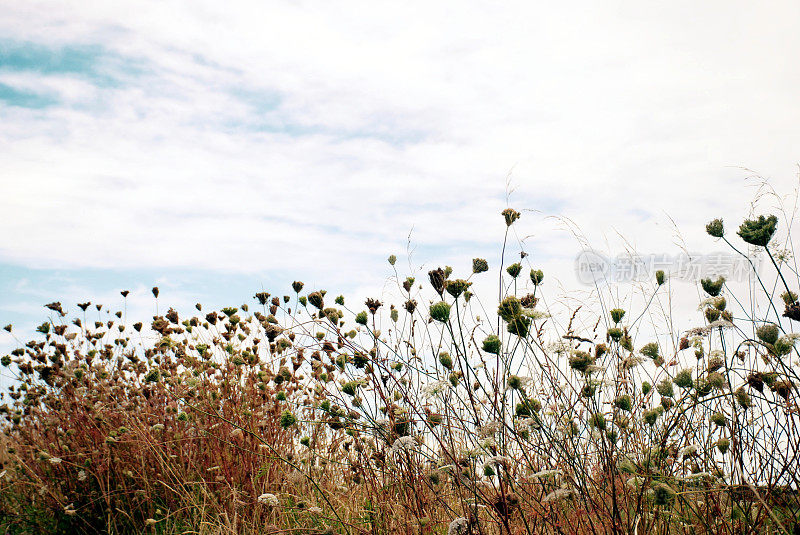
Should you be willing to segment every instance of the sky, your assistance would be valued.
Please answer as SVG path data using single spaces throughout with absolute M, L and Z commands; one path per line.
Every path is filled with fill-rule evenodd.
M 751 206 L 761 176 L 782 196 L 797 189 L 800 157 L 800 32 L 800 3 L 724 1 L 484 2 L 156 1 L 0 1 L 0 324 L 12 323 L 21 340 L 48 316 L 44 304 L 58 300 L 74 315 L 78 301 L 122 307 L 121 290 L 130 290 L 128 314 L 144 317 L 153 313 L 152 285 L 161 287 L 161 303 L 186 310 L 199 301 L 213 307 L 250 302 L 255 291 L 287 292 L 292 281 L 359 298 L 385 295 L 394 271 L 385 259 L 395 253 L 399 276 L 447 264 L 468 275 L 472 257 L 485 257 L 497 268 L 505 226 L 499 213 L 509 205 L 523 212 L 511 235 L 515 253 L 522 247 L 530 264 L 548 273 L 549 292 L 580 290 L 573 260 L 587 242 L 613 256 L 630 247 L 651 254 L 717 250 L 702 226 L 715 216 L 738 222 L 750 213 L 774 209 L 768 199 Z M 0 351 L 16 346 L 15 338 L 0 330 Z

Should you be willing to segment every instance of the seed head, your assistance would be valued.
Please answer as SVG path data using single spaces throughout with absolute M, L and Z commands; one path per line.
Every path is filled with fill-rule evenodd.
M 434 320 L 438 321 L 443 323 L 448 321 L 450 316 L 450 305 L 443 301 L 432 304 L 429 309 L 430 315 Z
M 483 350 L 489 353 L 499 355 L 502 345 L 501 339 L 495 335 L 489 335 L 483 342 L 482 346 Z
M 523 266 L 519 263 L 515 263 L 510 265 L 506 268 L 507 273 L 513 278 L 517 278 L 521 272 Z
M 722 219 L 717 218 L 713 220 L 706 225 L 706 231 L 710 236 L 714 237 L 719 238 L 723 237 L 724 233 L 724 227 Z
M 506 224 L 510 227 L 520 216 L 520 213 L 515 210 L 511 208 L 508 208 L 502 211 L 502 215 L 504 216 Z
M 619 308 L 615 308 L 611 310 L 610 311 L 611 317 L 614 323 L 618 325 L 621 321 L 625 314 L 625 310 Z
M 477 274 L 488 271 L 489 268 L 488 263 L 485 259 L 479 258 L 474 258 L 472 265 L 473 273 Z
M 629 412 L 632 410 L 632 398 L 628 395 L 622 395 L 617 398 L 614 402 L 614 406 L 624 411 Z
M 296 423 L 297 423 L 297 419 L 287 408 L 282 414 L 280 419 L 280 423 L 283 429 L 287 429 Z
M 756 246 L 766 247 L 773 236 L 776 230 L 778 220 L 776 216 L 772 215 L 766 217 L 762 215 L 756 220 L 745 220 L 740 227 L 737 233 L 746 243 Z
M 308 294 L 308 302 L 317 308 L 321 310 L 324 306 L 324 299 L 322 293 L 318 291 Z
M 452 297 L 457 298 L 462 294 L 470 287 L 472 283 L 462 279 L 451 280 L 446 281 L 446 290 Z
M 725 282 L 725 277 L 719 276 L 714 282 L 709 278 L 701 280 L 701 285 L 704 291 L 713 297 L 717 297 L 720 293 L 723 285 Z
M 780 333 L 777 325 L 771 323 L 767 323 L 757 328 L 756 333 L 757 337 L 764 342 L 771 345 L 775 343 L 778 339 Z
M 677 386 L 683 389 L 687 389 L 692 387 L 693 383 L 691 369 L 684 369 L 677 373 L 675 377 L 674 382 Z

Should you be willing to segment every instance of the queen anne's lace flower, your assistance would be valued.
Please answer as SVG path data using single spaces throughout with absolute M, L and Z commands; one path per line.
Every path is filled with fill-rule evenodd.
M 395 440 L 391 447 L 392 454 L 398 454 L 402 452 L 412 452 L 418 445 L 415 438 L 410 436 L 405 436 L 399 438 Z
M 273 494 L 269 493 L 263 493 L 258 498 L 258 502 L 261 504 L 266 505 L 270 507 L 275 507 L 279 505 L 279 501 L 277 497 Z
M 447 535 L 465 535 L 469 530 L 469 523 L 466 518 L 460 517 L 462 518 L 457 518 L 450 523 L 448 528 Z
M 422 388 L 422 393 L 425 398 L 431 398 L 443 392 L 447 391 L 450 385 L 449 381 L 444 380 L 440 380 L 424 385 Z

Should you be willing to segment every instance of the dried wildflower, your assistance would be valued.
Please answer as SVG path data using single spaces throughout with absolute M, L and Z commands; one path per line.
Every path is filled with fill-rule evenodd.
M 502 215 L 504 216 L 506 224 L 510 227 L 520 216 L 519 212 L 511 208 L 508 208 L 502 211 Z
M 727 382 L 723 375 L 718 372 L 712 372 L 707 375 L 705 381 L 712 387 L 718 389 L 722 389 L 726 386 Z
M 723 427 L 726 425 L 727 421 L 725 417 L 722 413 L 717 412 L 717 413 L 712 414 L 710 418 L 711 423 L 719 427 Z
M 653 495 L 654 503 L 659 506 L 666 506 L 671 504 L 675 500 L 676 493 L 670 486 L 664 483 L 659 483 L 653 486 Z
M 778 220 L 776 216 L 772 215 L 765 218 L 762 214 L 757 220 L 745 220 L 740 227 L 737 233 L 746 243 L 756 246 L 766 247 L 769 242 L 772 238 L 776 230 Z
M 589 419 L 589 425 L 600 430 L 606 430 L 607 423 L 604 415 L 598 412 L 591 415 Z
M 657 391 L 661 396 L 670 398 L 674 396 L 674 392 L 673 383 L 669 378 L 665 378 L 665 379 L 658 383 L 656 387 Z
M 485 259 L 479 258 L 474 258 L 472 263 L 472 267 L 473 273 L 477 274 L 488 271 L 489 268 L 488 263 Z
M 724 367 L 724 354 L 719 351 L 712 351 L 709 355 L 707 366 L 707 370 L 710 372 L 714 372 Z
M 618 397 L 614 402 L 614 406 L 624 411 L 629 412 L 632 410 L 632 398 L 628 395 L 622 395 Z
M 287 429 L 293 425 L 297 423 L 297 419 L 287 408 L 282 414 L 280 419 L 280 423 L 282 428 Z
M 387 259 L 390 265 L 394 266 L 396 262 L 397 258 L 396 256 L 392 254 Z
M 585 373 L 590 365 L 594 364 L 595 359 L 592 355 L 587 352 L 575 350 L 573 354 L 569 359 L 569 363 L 570 367 L 579 372 Z
M 368 319 L 368 317 L 366 311 L 362 311 L 358 313 L 357 313 L 355 317 L 355 323 L 363 325 L 367 325 Z
M 726 438 L 721 438 L 716 442 L 716 446 L 718 449 L 723 455 L 726 454 L 730 446 L 730 441 Z
M 376 299 L 370 298 L 368 298 L 365 302 L 365 304 L 369 310 L 372 315 L 374 315 L 379 307 L 382 306 L 382 303 Z
M 532 282 L 536 287 L 542 284 L 544 278 L 544 274 L 542 270 L 532 269 L 530 273 L 530 278 Z
M 308 294 L 307 298 L 309 303 L 318 309 L 322 310 L 324 306 L 324 299 L 322 293 L 318 291 Z
M 701 279 L 701 285 L 704 291 L 708 294 L 713 297 L 717 297 L 720 293 L 723 286 L 725 282 L 725 277 L 719 276 L 714 282 L 709 278 Z
M 655 425 L 656 421 L 663 411 L 662 407 L 656 407 L 658 408 L 648 410 L 643 413 L 643 416 L 646 423 L 651 426 Z
M 657 270 L 655 274 L 656 278 L 657 285 L 660 286 L 664 284 L 665 280 L 665 272 L 662 270 Z
M 439 355 L 439 361 L 444 368 L 448 369 L 452 369 L 453 365 L 453 361 L 449 353 L 445 352 L 441 352 Z
M 448 321 L 450 316 L 450 312 L 451 306 L 444 301 L 440 301 L 440 302 L 432 304 L 429 309 L 430 315 L 434 320 L 438 321 L 443 323 Z
M 483 342 L 482 346 L 483 350 L 489 353 L 499 355 L 502 345 L 501 339 L 495 335 L 489 335 Z
M 713 220 L 706 225 L 706 231 L 710 236 L 714 237 L 719 238 L 723 237 L 724 233 L 724 229 L 723 220 L 719 218 Z
M 504 321 L 509 322 L 513 319 L 520 316 L 523 312 L 523 307 L 521 301 L 514 296 L 508 296 L 502 300 L 498 308 L 498 314 Z
M 768 323 L 762 326 L 761 326 L 756 329 L 756 334 L 758 338 L 767 344 L 773 345 L 778 339 L 780 333 L 777 325 L 770 323 Z
M 447 278 L 445 271 L 441 268 L 437 268 L 437 269 L 429 271 L 429 280 L 434 290 L 442 297 L 445 289 L 445 282 Z
M 515 263 L 510 265 L 506 268 L 507 273 L 513 278 L 517 278 L 521 272 L 523 266 L 519 263 Z
M 747 392 L 742 388 L 744 387 L 740 387 L 734 392 L 735 400 L 740 406 L 745 409 L 752 407 L 752 402 L 751 398 Z
M 466 291 L 470 287 L 472 283 L 462 279 L 451 280 L 446 281 L 446 290 L 452 297 L 456 299 Z
M 788 336 L 784 336 L 775 341 L 772 349 L 775 355 L 780 356 L 784 356 L 789 354 L 794 346 L 795 338 Z
M 659 354 L 658 343 L 652 342 L 647 344 L 640 349 L 641 354 L 654 359 L 658 358 Z
M 615 308 L 610 310 L 610 314 L 612 319 L 615 324 L 619 324 L 624 316 L 625 314 L 625 310 L 619 308 Z
M 687 389 L 692 387 L 693 383 L 692 377 L 692 373 L 691 369 L 684 369 L 677 373 L 675 377 L 674 382 L 677 386 L 683 389 Z
M 517 317 L 508 322 L 507 329 L 508 332 L 522 338 L 526 337 L 528 334 L 530 326 L 532 319 L 526 315 L 524 316 Z
M 613 341 L 618 342 L 622 338 L 624 334 L 623 330 L 615 327 L 611 327 L 613 328 L 608 329 L 607 334 L 608 338 Z
M 153 287 L 152 289 L 152 293 L 155 298 L 158 298 L 159 294 L 159 288 L 157 287 Z

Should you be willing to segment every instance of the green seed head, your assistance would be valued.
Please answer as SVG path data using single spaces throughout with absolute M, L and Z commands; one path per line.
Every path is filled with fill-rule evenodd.
M 724 427 L 726 424 L 726 420 L 725 416 L 721 413 L 718 412 L 713 414 L 710 418 L 710 421 L 715 425 L 719 427 Z
M 475 258 L 472 265 L 473 273 L 477 274 L 485 272 L 489 269 L 488 263 L 485 259 L 479 258 Z
M 483 342 L 482 346 L 484 351 L 488 353 L 499 355 L 502 345 L 501 340 L 495 335 L 489 335 Z
M 772 215 L 765 218 L 762 214 L 757 220 L 745 220 L 740 227 L 737 233 L 746 243 L 756 246 L 766 247 L 769 242 L 772 238 L 776 230 L 778 220 L 776 216 Z
M 722 219 L 717 218 L 713 220 L 706 225 L 706 231 L 710 236 L 714 237 L 719 238 L 723 237 L 724 233 L 724 227 Z
M 617 398 L 614 402 L 615 407 L 619 408 L 621 410 L 628 412 L 632 411 L 632 398 L 628 395 L 622 395 Z
M 719 276 L 714 282 L 709 278 L 701 280 L 701 285 L 704 291 L 708 294 L 713 297 L 719 296 L 722 288 L 725 282 L 725 277 Z
M 771 345 L 775 343 L 778 339 L 780 333 L 777 325 L 769 323 L 757 328 L 756 333 L 757 337 L 764 342 Z
M 280 423 L 283 429 L 287 429 L 293 425 L 297 423 L 297 419 L 287 408 L 282 414 L 280 419 Z
M 693 383 L 691 369 L 684 369 L 677 373 L 675 377 L 674 382 L 677 386 L 683 389 L 687 389 L 692 387 Z
M 517 278 L 521 272 L 523 266 L 519 263 L 515 263 L 510 265 L 506 268 L 507 273 L 513 278 Z
M 431 317 L 435 320 L 443 323 L 448 321 L 450 316 L 450 305 L 443 301 L 440 301 L 430 306 L 429 312 Z

